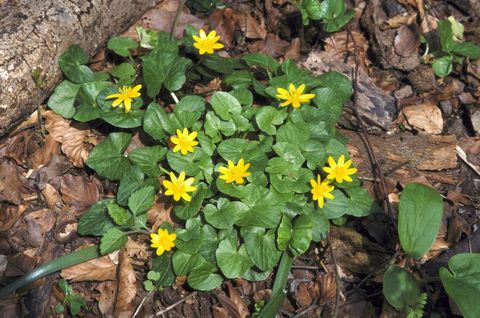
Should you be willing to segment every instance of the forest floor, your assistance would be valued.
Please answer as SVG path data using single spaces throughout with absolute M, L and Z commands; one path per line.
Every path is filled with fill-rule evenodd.
M 439 267 L 446 265 L 449 257 L 461 252 L 480 252 L 479 218 L 480 214 L 480 60 L 454 64 L 452 74 L 443 78 L 435 77 L 431 65 L 421 60 L 426 48 L 419 35 L 435 29 L 436 20 L 453 16 L 465 26 L 465 39 L 480 45 L 479 17 L 453 1 L 424 1 L 403 0 L 346 2 L 348 7 L 355 8 L 355 15 L 345 29 L 332 33 L 324 32 L 316 21 L 303 28 L 299 11 L 285 0 L 246 1 L 225 1 L 225 8 L 204 12 L 186 5 L 175 29 L 181 34 L 187 24 L 216 30 L 225 46 L 224 56 L 240 56 L 246 53 L 265 53 L 281 61 L 290 58 L 312 71 L 336 70 L 350 77 L 358 70 L 360 88 L 358 92 L 367 139 L 357 124 L 350 105 L 346 105 L 343 118 L 338 129 L 349 140 L 348 149 L 364 186 L 385 210 L 388 202 L 396 216 L 401 189 L 408 183 L 419 182 L 435 188 L 444 198 L 444 212 L 440 232 L 431 250 L 415 264 L 419 277 L 436 277 Z M 7 136 L 0 138 L 0 275 L 9 278 L 19 276 L 50 260 L 95 240 L 77 236 L 76 229 L 79 217 L 93 204 L 102 198 L 115 196 L 117 185 L 99 177 L 82 165 L 90 150 L 101 138 L 98 131 L 81 125 L 75 126 L 44 108 L 40 110 Z M 74 278 L 73 287 L 88 303 L 78 316 L 95 317 L 115 312 L 114 316 L 161 317 L 250 317 L 256 303 L 268 299 L 273 279 L 254 283 L 239 279 L 227 282 L 213 292 L 194 292 L 179 278 L 173 286 L 153 295 L 143 290 L 141 277 L 145 276 L 149 250 L 148 245 L 131 240 L 127 245 L 129 262 L 120 266 L 118 252 L 48 276 L 19 294 L 0 301 L 0 317 L 19 317 L 27 309 L 32 317 L 55 316 L 54 307 L 63 297 L 57 282 L 63 277 Z M 386 211 L 366 218 L 348 218 L 343 225 L 332 226 L 328 241 L 312 245 L 305 255 L 295 259 L 280 317 L 328 317 L 337 309 L 339 317 L 401 317 L 385 300 L 382 293 L 382 276 L 387 264 L 408 261 L 400 252 Z M 176 12 L 177 1 L 164 1 L 126 31 L 126 35 L 133 35 L 136 24 L 159 31 L 169 31 Z M 460 313 L 437 280 L 424 286 L 429 297 L 425 312 L 445 317 Z M 123 277 L 133 276 L 133 301 L 126 303 L 116 293 L 118 271 L 124 271 Z M 104 50 L 91 59 L 91 67 L 102 69 L 109 67 L 109 56 Z M 158 202 L 149 213 L 168 219 L 171 208 Z M 198 90 L 215 91 L 221 83 L 217 80 Z M 80 279 L 88 273 L 89 280 Z M 377 165 L 372 165 L 372 153 Z

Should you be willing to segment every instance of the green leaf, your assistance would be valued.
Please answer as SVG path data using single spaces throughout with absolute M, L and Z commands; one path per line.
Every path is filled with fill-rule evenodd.
M 107 205 L 108 214 L 113 220 L 117 225 L 124 225 L 127 221 L 129 217 L 129 215 L 127 211 L 118 205 L 114 203 L 112 203 Z
M 186 81 L 185 73 L 187 68 L 191 64 L 191 60 L 181 57 L 176 54 L 168 52 L 156 51 L 155 50 L 144 57 L 142 66 L 144 79 L 147 89 L 148 96 L 152 98 L 158 95 L 163 86 L 170 91 L 176 91 L 180 89 Z
M 74 105 L 76 97 L 81 85 L 73 83 L 67 80 L 65 80 L 58 85 L 55 89 L 53 93 L 48 100 L 47 104 L 52 110 L 66 118 L 71 118 L 75 113 L 75 109 Z
M 453 46 L 452 44 L 451 52 L 455 54 L 463 56 L 468 57 L 471 59 L 476 59 L 480 57 L 480 46 L 478 46 L 470 42 L 464 42 L 460 43 L 458 42 L 454 42 Z
M 257 66 L 263 68 L 268 72 L 272 73 L 276 72 L 279 67 L 280 67 L 280 63 L 275 59 L 268 55 L 264 54 L 256 53 L 252 53 L 254 54 L 247 54 L 242 57 L 242 59 L 246 62 L 248 66 L 252 67 L 253 66 Z
M 312 234 L 313 224 L 311 219 L 309 215 L 302 215 L 295 219 L 293 226 L 292 235 L 290 246 L 290 250 L 292 251 L 293 255 L 297 256 L 301 255 L 307 251 L 310 246 L 310 242 L 312 241 Z
M 420 294 L 420 292 L 416 278 L 407 270 L 396 265 L 390 265 L 383 277 L 383 293 L 389 304 L 398 310 L 405 311 L 411 306 L 415 304 Z
M 379 206 L 376 204 L 370 196 L 367 189 L 360 187 L 356 187 L 347 189 L 346 190 L 349 197 L 349 205 L 348 214 L 354 216 L 358 217 L 362 217 L 367 216 L 373 213 L 373 212 L 381 210 Z
M 152 49 L 156 47 L 158 44 L 158 32 L 152 30 L 146 29 L 140 26 L 136 26 L 136 32 L 140 40 L 140 47 L 148 49 Z
M 327 22 L 325 22 L 324 27 L 325 31 L 330 32 L 335 32 L 339 30 L 344 26 L 353 18 L 355 11 L 352 9 L 348 9 L 342 14 Z M 344 2 L 342 1 L 336 1 L 339 2 Z
M 107 209 L 110 204 L 114 204 L 115 201 L 111 199 L 106 199 L 98 202 L 91 206 L 87 212 L 83 214 L 79 221 L 78 229 L 78 233 L 83 236 L 88 235 L 94 235 L 101 236 L 110 229 L 115 227 L 115 224 L 108 214 Z
M 452 56 L 448 55 L 437 59 L 433 62 L 432 67 L 435 74 L 440 77 L 444 77 L 448 75 L 452 72 L 453 68 L 452 60 Z
M 100 176 L 113 180 L 117 180 L 121 179 L 125 172 L 129 170 L 131 166 L 130 160 L 123 156 L 123 153 L 127 147 L 131 140 L 132 136 L 128 133 L 116 132 L 118 133 L 112 133 L 103 141 L 95 147 L 92 150 L 86 162 L 88 166 L 95 170 Z
M 136 165 L 146 174 L 151 177 L 159 177 L 161 172 L 159 167 L 157 163 L 163 159 L 168 150 L 166 147 L 158 146 L 154 146 L 152 147 L 148 147 L 138 148 L 129 153 L 128 158 L 132 163 Z
M 58 314 L 60 314 L 64 312 L 65 311 L 65 307 L 61 304 L 56 304 L 54 308 L 55 308 L 55 312 Z
M 347 198 L 341 190 L 335 189 L 330 193 L 334 196 L 333 200 L 326 199 L 323 207 L 321 210 L 328 219 L 335 219 L 340 217 L 347 213 L 349 207 L 349 203 Z
M 122 108 L 110 109 L 112 110 L 102 112 L 100 116 L 103 120 L 112 125 L 116 127 L 123 128 L 133 128 L 138 127 L 142 125 L 142 120 L 144 113 L 139 110 L 132 110 L 126 113 Z
M 311 192 L 311 187 L 309 181 L 314 178 L 313 174 L 309 169 L 293 167 L 289 170 L 284 171 L 282 175 L 278 174 L 272 175 L 270 177 L 270 181 L 275 190 L 281 193 L 292 193 L 290 192 L 300 193 Z
M 268 161 L 266 154 L 259 148 L 258 142 L 254 141 L 249 141 L 245 139 L 235 138 L 231 138 L 221 142 L 217 148 L 217 150 L 221 157 L 226 161 L 231 160 L 236 164 L 240 159 L 244 159 L 245 163 L 250 163 L 251 165 L 248 171 L 252 172 L 263 171 Z
M 128 240 L 128 235 L 117 228 L 111 228 L 105 233 L 101 239 L 100 248 L 102 255 L 105 255 L 114 251 L 118 250 L 126 244 Z
M 99 106 L 96 99 L 99 94 L 100 93 L 108 88 L 112 87 L 113 83 L 109 81 L 100 80 L 96 80 L 96 81 L 84 83 L 82 84 L 77 96 L 81 103 L 89 105 L 93 107 L 97 107 Z
M 309 18 L 313 20 L 318 20 L 322 19 L 325 13 L 322 9 L 319 0 L 303 0 L 302 2 L 302 6 L 306 12 Z
M 330 225 L 328 218 L 319 210 L 318 209 L 314 209 L 314 211 L 311 215 L 312 223 L 313 223 L 312 234 L 312 240 L 315 242 L 319 242 L 325 239 L 329 233 Z
M 260 108 L 256 114 L 255 119 L 257 124 L 260 129 L 270 135 L 275 135 L 277 131 L 275 125 L 281 125 L 287 116 L 286 112 L 278 111 L 273 107 L 269 106 L 265 106 Z
M 80 122 L 86 122 L 94 120 L 100 118 L 101 112 L 102 112 L 100 108 L 99 107 L 95 107 L 91 105 L 85 104 L 80 104 L 76 109 L 73 119 Z
M 150 209 L 153 204 L 155 197 L 155 191 L 152 186 L 148 186 L 137 191 L 132 194 L 128 200 L 128 207 L 135 217 L 145 213 Z
M 242 109 L 239 101 L 234 97 L 230 94 L 226 92 L 216 92 L 212 97 L 210 102 L 216 114 L 223 120 L 228 121 L 232 119 L 232 114 L 240 114 Z
M 217 269 L 214 264 L 207 263 L 195 268 L 189 275 L 187 281 L 188 285 L 193 288 L 197 290 L 204 291 L 209 291 L 214 289 L 218 287 L 223 283 L 223 279 L 220 275 L 216 274 Z
M 192 196 L 192 202 L 187 202 L 183 200 L 175 206 L 174 211 L 176 216 L 183 220 L 186 220 L 192 218 L 197 215 L 202 205 L 204 199 L 206 195 L 206 187 L 203 183 L 197 184 L 197 190 Z
M 251 86 L 252 84 L 253 77 L 251 72 L 247 70 L 242 70 L 240 71 L 235 71 L 224 78 L 223 82 L 227 85 L 228 85 L 236 89 L 240 89 L 241 88 L 245 89 Z
M 271 270 L 278 263 L 281 253 L 277 248 L 275 242 L 275 230 L 272 229 L 266 232 L 264 228 L 258 227 L 243 227 L 241 230 L 242 237 L 244 238 L 246 250 L 252 261 L 260 270 L 264 271 Z
M 132 64 L 128 62 L 125 62 L 121 64 L 114 67 L 110 70 L 110 74 L 115 77 L 119 79 L 128 79 L 133 77 L 136 75 L 136 71 Z
M 69 46 L 65 52 L 60 56 L 58 62 L 62 71 L 67 78 L 71 81 L 78 84 L 89 82 L 94 80 L 94 75 L 91 69 L 83 64 L 88 63 L 88 56 L 86 52 L 78 45 L 74 44 Z
M 325 146 L 321 142 L 316 140 L 310 139 L 306 143 L 302 151 L 303 155 L 307 161 L 307 167 L 312 170 L 317 170 L 315 169 L 325 162 L 326 158 L 326 151 Z
M 244 189 L 242 201 L 248 206 L 248 210 L 238 210 L 235 224 L 242 226 L 255 226 L 267 228 L 273 228 L 277 226 L 281 219 L 281 205 L 271 192 L 263 188 L 249 183 Z M 259 192 L 260 189 L 264 191 Z
M 293 164 L 294 166 L 299 167 L 302 165 L 305 160 L 301 152 L 296 145 L 285 142 L 278 142 L 272 147 L 276 154 L 280 156 L 280 157 Z
M 126 57 L 130 56 L 130 51 L 131 49 L 135 49 L 138 47 L 138 43 L 133 39 L 129 37 L 123 37 L 117 36 L 119 37 L 112 37 L 108 42 L 107 47 L 118 55 L 123 56 L 121 57 Z
M 189 95 L 182 97 L 182 98 L 175 106 L 175 112 L 179 111 L 183 111 L 202 114 L 204 112 L 205 108 L 205 102 L 203 98 L 199 96 L 193 95 Z
M 235 201 L 231 202 L 224 198 L 220 198 L 217 203 L 216 207 L 211 204 L 206 205 L 203 212 L 206 220 L 210 224 L 216 228 L 221 229 L 228 229 L 232 227 L 236 220 L 237 214 L 248 210 L 248 206 L 241 202 Z
M 429 251 L 437 236 L 440 226 L 441 219 L 443 214 L 443 204 L 441 196 L 433 189 L 427 186 L 417 183 L 411 183 L 406 186 L 401 195 L 399 206 L 398 225 L 398 233 L 403 250 L 412 257 L 419 258 Z
M 438 21 L 437 25 L 438 25 L 437 29 L 439 33 L 441 47 L 444 52 L 450 52 L 451 49 L 454 44 L 453 37 L 453 32 L 452 27 L 450 21 L 446 20 L 442 20 Z
M 166 137 L 165 131 L 170 134 L 173 134 L 175 130 L 174 129 L 171 121 L 164 109 L 161 105 L 152 102 L 148 106 L 144 116 L 144 128 L 145 132 L 151 136 L 156 140 L 164 140 Z
M 189 274 L 192 270 L 206 262 L 205 259 L 199 254 L 188 254 L 182 251 L 178 250 L 172 255 L 172 260 L 173 268 L 177 276 L 185 276 Z
M 280 251 L 285 251 L 289 244 L 292 237 L 292 224 L 290 218 L 285 215 L 283 215 L 283 216 L 277 231 L 277 245 Z
M 126 172 L 120 181 L 120 185 L 117 194 L 117 200 L 118 204 L 125 206 L 127 205 L 127 201 L 131 194 L 141 188 L 149 186 L 153 186 L 157 191 L 159 188 L 159 181 L 155 178 L 151 178 L 144 180 L 144 175 L 138 166 L 133 166 L 130 170 Z
M 253 94 L 247 89 L 238 88 L 231 91 L 230 94 L 236 98 L 240 103 L 242 106 L 246 106 L 248 107 L 252 106 L 253 102 Z
M 160 256 L 156 256 L 152 258 L 152 270 L 159 275 L 157 279 L 155 279 L 157 285 L 162 287 L 171 286 L 175 280 L 175 276 L 173 272 L 171 257 L 170 253 L 165 253 Z
M 168 163 L 172 169 L 178 173 L 185 172 L 187 176 L 196 176 L 201 170 L 198 164 L 204 157 L 211 158 L 205 154 L 201 149 L 196 149 L 193 153 L 189 153 L 183 156 L 180 151 L 178 152 L 168 151 L 166 156 Z
M 242 277 L 253 264 L 251 260 L 246 251 L 245 245 L 241 245 L 238 249 L 237 246 L 237 240 L 236 236 L 232 237 L 228 237 L 220 242 L 217 249 L 215 254 L 218 265 L 226 278 L 233 279 L 238 277 Z
M 155 287 L 152 281 L 151 280 L 147 280 L 143 282 L 144 288 L 147 292 L 151 292 L 155 290 Z
M 297 122 L 295 124 L 289 121 L 278 129 L 277 138 L 277 142 L 282 142 L 289 143 L 295 145 L 301 149 L 305 147 L 306 142 L 310 139 L 310 130 L 306 123 L 302 121 Z
M 66 302 L 68 302 L 69 306 L 69 310 L 72 316 L 74 316 L 78 315 L 81 310 L 81 308 L 86 306 L 86 300 L 79 294 L 75 294 L 66 298 Z
M 230 121 L 223 121 L 214 114 L 216 113 L 209 111 L 206 115 L 204 127 L 205 127 L 205 133 L 212 138 L 215 143 L 221 140 L 221 136 L 220 133 L 226 136 L 232 136 L 236 131 L 236 127 L 234 123 Z
M 439 275 L 443 285 L 448 294 L 457 305 L 465 318 L 471 318 L 480 317 L 480 308 L 478 305 L 478 301 L 480 298 L 480 276 L 479 272 L 480 264 L 480 253 L 474 253 L 470 254 L 462 253 L 449 258 L 449 270 L 443 267 L 440 268 Z
M 323 111 L 327 111 L 336 122 L 341 116 L 343 107 L 345 101 L 345 97 L 343 93 L 330 87 L 321 87 L 323 88 L 318 88 L 314 90 L 315 96 L 313 102 Z

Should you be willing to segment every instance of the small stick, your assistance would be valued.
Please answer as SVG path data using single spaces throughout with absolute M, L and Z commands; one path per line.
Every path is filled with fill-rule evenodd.
M 333 262 L 336 286 L 336 294 L 334 308 L 334 312 L 332 316 L 334 318 L 338 317 L 338 314 L 340 302 L 340 295 L 341 291 L 340 290 L 341 286 L 341 282 L 338 270 L 338 268 L 335 256 L 333 250 L 333 246 L 330 239 L 330 235 L 328 235 L 327 238 L 328 243 L 331 257 Z
M 175 29 L 181 13 L 185 4 L 186 0 L 180 0 L 177 9 L 172 26 L 171 25 L 170 35 L 169 39 L 172 40 Z
M 148 298 L 152 295 L 154 291 L 150 291 L 142 300 L 140 304 L 138 306 L 135 312 L 132 317 L 133 318 L 135 318 L 139 313 L 144 304 Z
M 198 294 L 196 291 L 191 293 L 190 294 L 178 301 L 164 309 L 156 313 L 155 316 L 159 316 L 164 314 L 186 301 L 188 299 L 193 297 L 197 295 Z

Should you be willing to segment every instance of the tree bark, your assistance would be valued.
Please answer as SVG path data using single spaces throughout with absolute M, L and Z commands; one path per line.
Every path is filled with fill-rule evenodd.
M 115 34 L 119 34 L 140 17 L 149 8 L 160 2 L 160 0 L 92 0 L 87 1 L 69 0 L 28 0 L 8 1 L 4 4 L 0 4 L 0 136 L 5 134 L 9 129 L 35 110 L 48 96 L 61 78 L 61 71 L 58 65 L 58 58 L 70 44 L 79 44 L 91 56 L 100 49 L 108 38 Z

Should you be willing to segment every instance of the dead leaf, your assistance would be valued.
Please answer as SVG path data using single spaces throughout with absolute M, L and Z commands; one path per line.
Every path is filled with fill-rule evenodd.
M 420 25 L 420 30 L 421 34 L 425 35 L 431 32 L 436 29 L 437 29 L 438 25 L 438 23 L 437 25 L 438 20 L 437 18 L 431 15 L 426 15 L 422 20 L 421 24 Z
M 265 40 L 256 41 L 252 44 L 248 48 L 251 53 L 260 53 L 269 55 L 275 58 L 277 58 L 284 55 L 287 47 L 289 46 L 289 43 L 280 39 L 279 37 L 271 33 L 270 32 Z
M 14 225 L 22 215 L 25 210 L 26 210 L 27 206 L 28 205 L 12 206 L 7 206 L 7 207 L 0 205 L 0 209 L 3 213 L 0 213 L 0 233 L 10 231 L 12 230 Z
M 28 241 L 32 246 L 39 247 L 43 242 L 45 234 L 52 229 L 55 224 L 56 220 L 56 213 L 49 209 L 41 209 L 36 211 L 31 212 L 24 218 L 27 223 L 28 229 Z
M 465 152 L 467 160 L 472 164 L 478 166 L 480 166 L 480 137 L 470 137 L 468 138 L 463 138 L 459 141 L 459 145 L 461 149 Z
M 402 13 L 395 16 L 391 18 L 384 22 L 384 26 L 383 24 L 382 26 L 384 29 L 388 27 L 389 28 L 395 29 L 401 26 L 405 25 L 409 25 L 415 22 L 417 16 L 417 12 L 412 12 L 410 13 Z
M 49 135 L 45 138 L 45 142 L 44 146 L 39 148 L 33 155 L 32 161 L 33 167 L 33 169 L 37 169 L 44 165 L 48 164 L 50 161 L 52 157 L 52 155 L 58 155 L 59 153 L 59 149 L 58 144 L 51 135 Z
M 136 295 L 137 290 L 135 273 L 131 264 L 125 248 L 123 248 L 119 254 L 119 263 L 118 272 L 117 291 L 116 300 L 114 308 L 114 317 L 122 317 L 129 318 L 133 315 L 134 307 L 133 301 Z
M 255 20 L 250 14 L 241 12 L 235 12 L 234 17 L 237 25 L 242 32 L 244 32 L 246 38 L 253 39 L 265 39 L 267 36 L 267 30 L 266 30 L 264 18 L 260 15 L 260 23 Z
M 49 209 L 53 209 L 56 207 L 61 208 L 62 204 L 62 201 L 60 193 L 50 184 L 48 182 L 41 191 L 41 193 L 43 197 L 46 202 Z
M 240 295 L 232 285 L 230 282 L 226 282 L 227 285 L 229 297 L 233 302 L 236 306 L 238 314 L 239 312 L 239 317 L 242 318 L 249 317 L 250 313 L 247 306 L 245 302 Z
M 60 191 L 62 194 L 63 201 L 68 205 L 72 206 L 77 212 L 82 212 L 101 199 L 101 193 L 103 192 L 101 183 L 97 179 L 93 179 L 89 182 L 84 176 L 76 176 L 69 174 L 63 176 L 61 184 Z
M 168 201 L 161 198 L 165 197 L 161 196 L 156 202 L 160 202 L 161 203 L 156 203 L 148 210 L 147 214 L 147 218 L 148 222 L 152 224 L 152 230 L 156 230 L 162 223 L 167 222 L 173 225 L 174 224 L 171 218 L 171 212 L 173 205 L 167 203 Z M 166 203 L 169 206 L 165 206 Z
M 61 276 L 67 280 L 78 281 L 97 281 L 116 280 L 116 270 L 118 262 L 118 251 L 116 251 L 100 258 L 94 259 L 65 269 L 61 271 Z
M 234 36 L 235 26 L 235 11 L 231 8 L 227 8 L 223 10 L 215 10 L 208 18 L 211 26 L 215 29 L 217 33 L 220 38 L 220 42 L 225 45 L 226 48 L 231 48 Z
M 93 142 L 91 138 L 86 138 L 91 134 L 87 124 L 77 123 L 72 123 L 52 111 L 47 111 L 43 114 L 46 120 L 45 125 L 46 128 L 55 140 L 61 144 L 62 151 L 71 161 L 76 167 L 82 168 L 89 154 L 89 143 Z
M 401 111 L 404 117 L 403 123 L 408 127 L 418 129 L 425 132 L 429 134 L 440 134 L 443 129 L 443 119 L 441 111 L 435 104 L 428 102 L 420 104 L 408 106 L 404 107 Z
M 394 46 L 395 52 L 399 55 L 404 57 L 408 57 L 414 54 L 417 54 L 420 43 L 420 37 L 417 30 L 412 31 L 411 27 L 405 25 L 400 27 L 394 39 Z
M 355 61 L 357 58 L 362 69 L 367 70 L 367 66 L 371 64 L 371 63 L 367 57 L 367 52 L 369 48 L 369 44 L 365 37 L 360 33 L 355 31 L 349 32 L 343 31 L 332 34 L 324 40 L 325 46 L 325 51 L 319 54 L 325 56 L 343 61 L 348 51 L 348 57 L 347 64 L 355 68 Z
M 309 291 L 310 287 L 311 289 L 311 283 L 304 282 L 301 282 L 298 286 L 295 295 L 296 300 L 299 306 L 303 307 L 307 307 L 311 305 L 313 301 L 313 299 Z
M 23 186 L 19 176 L 18 170 L 16 165 L 5 160 L 0 160 L 0 202 L 8 202 L 12 204 L 20 205 L 21 201 L 22 191 Z
M 136 241 L 129 238 L 127 243 L 125 246 L 128 256 L 131 258 L 135 257 L 142 260 L 147 260 L 149 255 L 150 255 L 148 246 L 145 243 Z
M 316 281 L 319 285 L 321 302 L 327 301 L 330 300 L 335 299 L 336 295 L 336 282 L 334 277 L 332 273 L 328 274 L 323 274 L 319 275 L 316 279 Z
M 106 317 L 112 317 L 113 310 L 115 303 L 117 285 L 116 282 L 110 281 L 106 281 L 99 284 L 96 288 L 100 293 L 98 300 L 98 306 L 101 313 Z
M 285 52 L 284 58 L 286 59 L 290 59 L 295 60 L 299 59 L 301 56 L 300 49 L 301 51 L 301 39 L 299 38 L 293 38 L 291 41 L 290 45 L 287 48 Z
M 203 94 L 210 93 L 215 91 L 220 90 L 221 85 L 222 81 L 218 78 L 215 78 L 209 82 L 206 86 L 204 86 L 200 84 L 195 84 L 194 90 L 195 94 Z
M 215 305 L 212 307 L 213 311 L 213 318 L 227 318 L 231 317 L 229 313 L 225 308 L 221 307 L 217 306 L 219 305 Z

